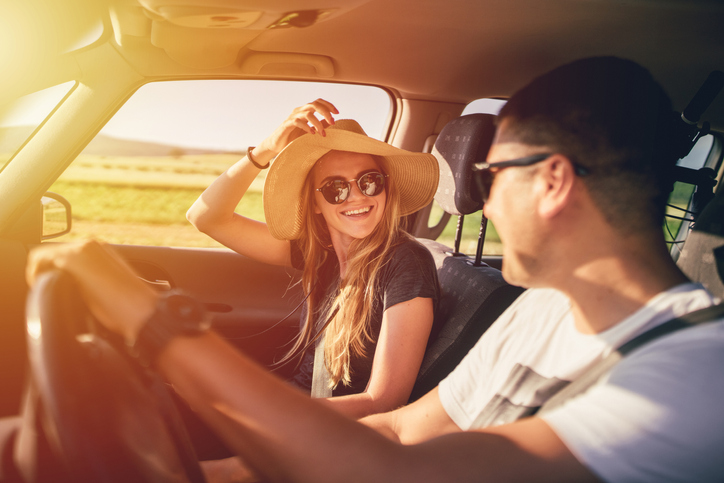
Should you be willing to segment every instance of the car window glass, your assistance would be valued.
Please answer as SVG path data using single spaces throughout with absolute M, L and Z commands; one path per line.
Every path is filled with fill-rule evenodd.
M 482 99 L 478 99 L 468 104 L 464 109 L 461 115 L 476 114 L 474 113 L 492 114 L 497 115 L 502 107 L 504 106 L 507 101 L 503 99 L 484 98 Z
M 706 163 L 709 152 L 711 151 L 714 140 L 713 136 L 709 134 L 699 138 L 689 154 L 677 162 L 677 165 L 693 169 L 703 168 Z
M 165 246 L 205 247 L 221 246 L 191 226 L 185 218 L 186 211 L 206 187 L 232 164 L 243 156 L 248 146 L 258 144 L 286 118 L 294 107 L 321 98 L 329 100 L 341 111 L 337 118 L 355 118 L 372 138 L 383 139 L 392 103 L 386 91 L 369 86 L 293 82 L 217 80 L 158 82 L 142 86 L 122 107 L 50 189 L 71 201 L 73 215 L 73 230 L 59 241 L 92 237 L 112 243 Z M 237 208 L 237 212 L 258 220 L 264 221 L 261 192 L 267 171 L 262 171 Z
M 664 229 L 666 240 L 671 246 L 671 252 L 674 257 L 678 256 L 681 246 L 688 235 L 691 224 L 685 221 L 692 217 L 686 210 L 691 208 L 690 204 L 695 190 L 694 186 L 688 183 L 676 182 L 669 198 L 669 204 L 667 208 Z M 679 160 L 677 165 L 692 169 L 699 169 L 706 166 L 716 168 L 716 166 L 708 166 L 709 156 L 715 142 L 714 136 L 708 134 L 698 139 L 691 151 L 687 156 Z
M 0 105 L 0 171 L 4 168 L 12 156 L 69 92 L 74 85 L 75 81 L 70 81 L 23 96 L 4 105 Z

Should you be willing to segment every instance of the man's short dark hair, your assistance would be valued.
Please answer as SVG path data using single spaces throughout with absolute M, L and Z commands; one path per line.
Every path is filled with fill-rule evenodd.
M 572 62 L 540 76 L 512 96 L 499 115 L 500 122 L 507 121 L 505 132 L 498 142 L 515 141 L 534 146 L 546 146 L 565 155 L 591 172 L 583 179 L 594 201 L 610 224 L 623 230 L 636 232 L 660 227 L 671 186 L 671 170 L 676 160 L 671 147 L 673 123 L 671 101 L 663 89 L 645 68 L 631 61 L 613 57 L 595 57 Z

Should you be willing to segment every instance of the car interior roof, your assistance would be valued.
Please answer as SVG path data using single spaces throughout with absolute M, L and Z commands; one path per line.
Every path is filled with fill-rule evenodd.
M 507 97 L 533 77 L 567 61 L 594 55 L 616 55 L 632 59 L 646 65 L 672 96 L 676 109 L 683 109 L 710 71 L 724 67 L 724 3 L 717 0 L 629 0 L 625 1 L 541 0 L 312 0 L 301 4 L 288 0 L 72 0 L 26 0 L 24 8 L 29 25 L 21 32 L 26 42 L 45 52 L 38 61 L 44 65 L 27 67 L 29 55 L 22 66 L 29 72 L 54 70 L 56 81 L 84 70 L 83 56 L 110 43 L 145 79 L 226 77 L 296 79 L 365 83 L 387 87 L 403 98 L 465 104 L 480 97 Z M 705 115 L 715 129 L 724 130 L 724 96 L 718 98 Z M 25 92 L 35 84 L 19 75 L 0 84 L 5 95 Z M 296 11 L 297 17 L 289 28 L 269 28 Z M 94 36 L 100 21 L 104 24 L 103 34 Z M 58 28 L 58 15 L 68 19 Z M 46 52 L 51 46 L 56 50 L 54 58 Z

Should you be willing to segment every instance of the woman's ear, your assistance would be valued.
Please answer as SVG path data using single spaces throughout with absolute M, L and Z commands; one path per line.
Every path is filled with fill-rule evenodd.
M 314 196 L 313 202 L 314 208 L 314 213 L 320 215 L 322 212 L 318 205 L 317 201 L 316 196 L 312 195 Z
M 572 162 L 565 156 L 561 154 L 554 154 L 541 167 L 541 178 L 544 184 L 542 197 L 538 209 L 539 215 L 544 218 L 552 218 L 559 214 L 570 202 L 576 178 L 575 169 Z

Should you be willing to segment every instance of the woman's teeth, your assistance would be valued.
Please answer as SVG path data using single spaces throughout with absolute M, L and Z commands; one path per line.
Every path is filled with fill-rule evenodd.
M 347 216 L 358 215 L 366 213 L 370 211 L 371 207 L 366 207 L 355 210 L 352 210 L 343 212 L 343 214 Z

